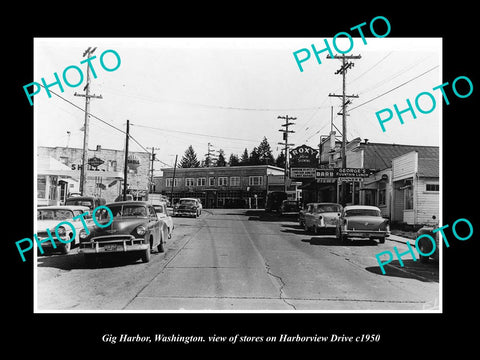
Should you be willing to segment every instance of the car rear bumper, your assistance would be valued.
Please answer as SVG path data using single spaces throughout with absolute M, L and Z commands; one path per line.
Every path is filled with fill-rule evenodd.
M 382 237 L 389 237 L 390 235 L 390 231 L 381 231 L 361 230 L 342 230 L 342 234 L 343 236 L 354 237 L 366 238 L 377 237 L 377 238 Z
M 174 216 L 179 216 L 186 215 L 193 216 L 197 214 L 197 210 L 174 210 L 173 213 Z
M 110 236 L 104 236 L 93 238 L 90 242 L 86 242 L 80 243 L 80 247 L 79 252 L 85 254 L 113 253 L 124 252 L 137 251 L 141 251 L 146 250 L 150 248 L 150 244 L 145 242 L 144 238 L 136 238 L 131 235 L 127 237 L 124 236 L 120 238 L 117 236 L 114 235 Z

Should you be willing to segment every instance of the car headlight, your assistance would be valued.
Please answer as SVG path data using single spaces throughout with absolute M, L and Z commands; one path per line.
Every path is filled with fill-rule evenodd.
M 144 235 L 146 231 L 146 228 L 143 226 L 141 225 L 137 227 L 136 230 L 136 231 L 138 235 Z
M 62 237 L 66 235 L 66 231 L 64 227 L 63 226 L 59 226 L 61 227 L 58 227 L 57 232 L 58 235 Z
M 86 233 L 85 229 L 81 229 L 79 233 L 80 240 L 81 238 L 82 240 L 87 238 L 88 234 Z

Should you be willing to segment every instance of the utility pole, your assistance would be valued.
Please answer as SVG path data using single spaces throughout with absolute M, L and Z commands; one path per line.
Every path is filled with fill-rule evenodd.
M 211 167 L 212 165 L 212 160 L 211 158 L 213 154 L 214 156 L 214 150 L 210 148 L 214 146 L 209 142 L 208 143 L 208 150 L 206 155 L 205 153 L 206 159 L 207 161 L 208 159 L 207 167 Z
M 124 178 L 123 197 L 123 201 L 126 201 L 127 197 L 127 184 L 128 164 L 128 156 L 129 136 L 129 120 L 127 120 L 126 129 L 126 136 L 125 151 L 124 170 Z
M 280 116 L 276 117 L 279 119 L 283 119 L 285 120 L 285 124 L 280 125 L 286 129 L 279 129 L 280 132 L 283 132 L 283 137 L 284 143 L 279 142 L 278 144 L 280 145 L 284 145 L 285 157 L 284 181 L 284 191 L 287 192 L 287 182 L 288 174 L 289 156 L 288 149 L 289 147 L 295 145 L 293 144 L 289 144 L 288 141 L 288 135 L 289 133 L 293 133 L 296 131 L 290 130 L 289 131 L 289 126 L 295 124 L 291 122 L 288 121 L 291 120 L 296 120 L 296 118 L 294 117 L 290 117 L 288 115 L 284 116 Z
M 84 133 L 83 149 L 82 160 L 82 166 L 80 170 L 80 191 L 81 195 L 84 195 L 85 189 L 86 171 L 88 147 L 89 125 L 89 114 L 90 98 L 95 98 L 102 99 L 101 95 L 98 96 L 94 94 L 92 95 L 89 94 L 90 76 L 90 64 L 91 63 L 87 62 L 87 77 L 86 84 L 83 90 L 87 93 L 83 94 L 78 94 L 75 91 L 74 96 L 85 97 L 85 110 Z M 96 47 L 92 49 L 90 47 L 83 52 L 83 57 L 89 58 L 93 54 L 96 49 Z
M 178 153 L 175 158 L 175 161 L 173 171 L 173 175 L 171 187 L 171 206 L 175 205 L 174 204 L 173 197 L 174 187 L 176 171 L 177 163 Z
M 347 70 L 354 66 L 354 62 L 347 62 L 346 59 L 359 59 L 362 57 L 359 55 L 356 56 L 352 55 L 346 56 L 344 53 L 342 56 L 336 55 L 333 58 L 338 59 L 342 59 L 342 64 L 341 68 L 336 71 L 335 74 L 342 74 L 343 86 L 343 90 L 342 95 L 330 94 L 328 96 L 338 97 L 342 97 L 342 112 L 337 114 L 342 116 L 342 147 L 341 151 L 342 161 L 342 167 L 344 170 L 347 166 L 346 158 L 347 130 L 346 115 L 347 117 L 347 107 L 351 102 L 349 99 L 347 102 L 347 98 L 358 98 L 358 95 L 346 95 L 346 74 Z M 342 205 L 346 205 L 346 187 L 342 185 Z M 331 55 L 327 55 L 327 59 L 332 59 Z
M 338 97 L 342 98 L 342 113 L 337 113 L 342 115 L 342 154 L 341 152 L 342 160 L 342 168 L 346 168 L 346 146 L 347 140 L 346 136 L 347 132 L 347 127 L 346 120 L 347 112 L 346 108 L 349 103 L 350 105 L 350 100 L 345 100 L 348 98 L 358 98 L 358 95 L 346 95 L 346 74 L 347 70 L 354 66 L 354 62 L 347 62 L 346 59 L 359 59 L 362 57 L 359 55 L 356 56 L 352 55 L 347 56 L 344 54 L 340 56 L 336 54 L 333 58 L 338 59 L 342 59 L 342 65 L 340 69 L 335 72 L 335 74 L 342 74 L 343 84 L 343 91 L 342 95 L 333 94 L 329 94 L 330 97 Z M 327 59 L 332 59 L 331 55 L 327 55 Z
M 154 166 L 153 166 L 156 154 L 155 155 L 154 150 L 157 150 L 161 148 L 151 147 L 147 147 L 147 148 L 152 150 L 151 156 L 151 160 L 150 181 L 149 191 L 150 193 L 153 192 L 153 180 L 154 170 Z

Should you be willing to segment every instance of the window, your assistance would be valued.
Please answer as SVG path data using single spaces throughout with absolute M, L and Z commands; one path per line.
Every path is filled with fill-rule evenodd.
M 166 187 L 168 188 L 172 187 L 172 182 L 173 178 L 166 178 Z M 175 180 L 173 184 L 174 187 L 177 187 L 178 185 L 178 178 L 175 178 Z
M 439 184 L 426 184 L 426 191 L 438 192 L 439 190 Z
M 252 186 L 259 185 L 263 185 L 263 176 L 250 176 L 249 179 L 249 185 Z
M 205 186 L 206 184 L 206 178 L 197 178 L 197 186 Z
M 413 190 L 412 186 L 409 186 L 404 189 L 404 205 L 405 203 L 404 209 L 406 210 L 413 209 Z
M 240 186 L 240 177 L 230 177 L 230 186 Z
M 215 186 L 215 177 L 209 177 L 209 186 Z
M 185 181 L 185 186 L 189 187 L 193 187 L 194 185 L 194 179 L 192 178 L 186 178 Z
M 46 176 L 39 175 L 41 176 L 37 176 L 37 198 L 45 199 L 46 181 Z
M 228 184 L 228 178 L 226 177 L 219 177 L 218 180 L 218 185 L 221 186 L 227 186 Z

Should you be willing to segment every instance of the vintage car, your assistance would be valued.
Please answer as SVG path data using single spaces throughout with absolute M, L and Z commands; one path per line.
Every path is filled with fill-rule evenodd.
M 166 222 L 158 217 L 153 206 L 145 202 L 139 201 L 123 201 L 111 203 L 106 205 L 111 211 L 113 215 L 113 220 L 107 210 L 102 208 L 96 212 L 95 217 L 100 226 L 95 226 L 88 235 L 84 230 L 80 234 L 80 248 L 79 252 L 84 254 L 86 263 L 93 264 L 97 256 L 101 254 L 107 254 L 132 253 L 137 255 L 141 258 L 143 262 L 150 262 L 150 251 L 155 248 L 160 252 L 164 252 L 164 245 L 168 237 L 168 230 Z M 108 226 L 102 227 L 110 222 Z
M 107 204 L 106 203 L 105 199 L 99 197 L 89 196 L 74 196 L 66 199 L 65 204 L 66 205 L 74 205 L 85 206 L 89 207 L 91 211 L 99 206 Z
M 168 230 L 168 236 L 169 240 L 171 238 L 174 227 L 173 220 L 169 213 L 168 209 L 167 208 L 167 204 L 164 202 L 159 203 L 153 204 L 154 209 L 157 214 L 158 218 L 162 220 L 166 223 Z
M 390 231 L 389 220 L 382 217 L 380 209 L 374 206 L 360 205 L 351 205 L 344 208 L 339 219 L 338 220 L 336 228 L 336 235 L 337 239 L 343 242 L 347 242 L 351 238 L 359 238 L 378 239 L 380 243 L 384 243 L 386 237 L 390 236 Z
M 294 200 L 283 200 L 281 205 L 280 208 L 280 215 L 294 215 L 299 214 L 300 209 L 300 205 L 298 201 Z
M 417 231 L 416 238 L 420 236 L 426 234 L 431 236 L 435 241 L 435 249 L 432 253 L 433 247 L 432 240 L 424 236 L 419 239 L 417 245 L 420 250 L 423 254 L 431 254 L 426 256 L 419 254 L 420 260 L 423 264 L 429 262 L 430 257 L 435 260 L 439 260 L 439 233 L 438 231 L 434 233 L 433 232 L 434 229 L 438 228 L 438 222 L 436 222 L 435 225 L 426 225 L 421 228 Z M 434 215 L 432 218 L 435 223 L 436 217 Z
M 321 231 L 326 232 L 324 231 L 330 230 L 334 231 L 337 225 L 338 219 L 342 210 L 342 205 L 335 203 L 309 203 L 306 208 L 304 212 L 304 219 L 303 224 L 305 232 L 313 230 L 316 235 Z
M 201 209 L 198 200 L 195 198 L 180 198 L 178 203 L 175 204 L 173 208 L 173 216 L 181 216 L 185 215 L 194 217 L 198 217 L 201 213 Z
M 80 243 L 80 231 L 84 228 L 80 217 L 77 219 L 73 220 L 73 218 L 86 212 L 89 212 L 89 208 L 85 206 L 70 206 L 45 206 L 37 208 L 37 237 L 40 242 L 48 237 L 47 229 L 49 229 L 56 246 L 63 254 L 67 254 L 71 248 Z M 67 221 L 73 225 L 75 229 L 75 238 L 70 242 L 64 243 L 57 239 L 55 232 L 56 226 L 63 221 Z M 58 228 L 58 233 L 61 238 L 66 241 L 73 238 L 73 230 L 69 225 L 63 226 L 63 225 Z M 55 249 L 51 241 L 46 241 L 41 243 L 42 250 L 46 249 L 51 250 Z M 91 215 L 83 217 L 88 228 L 92 226 Z

